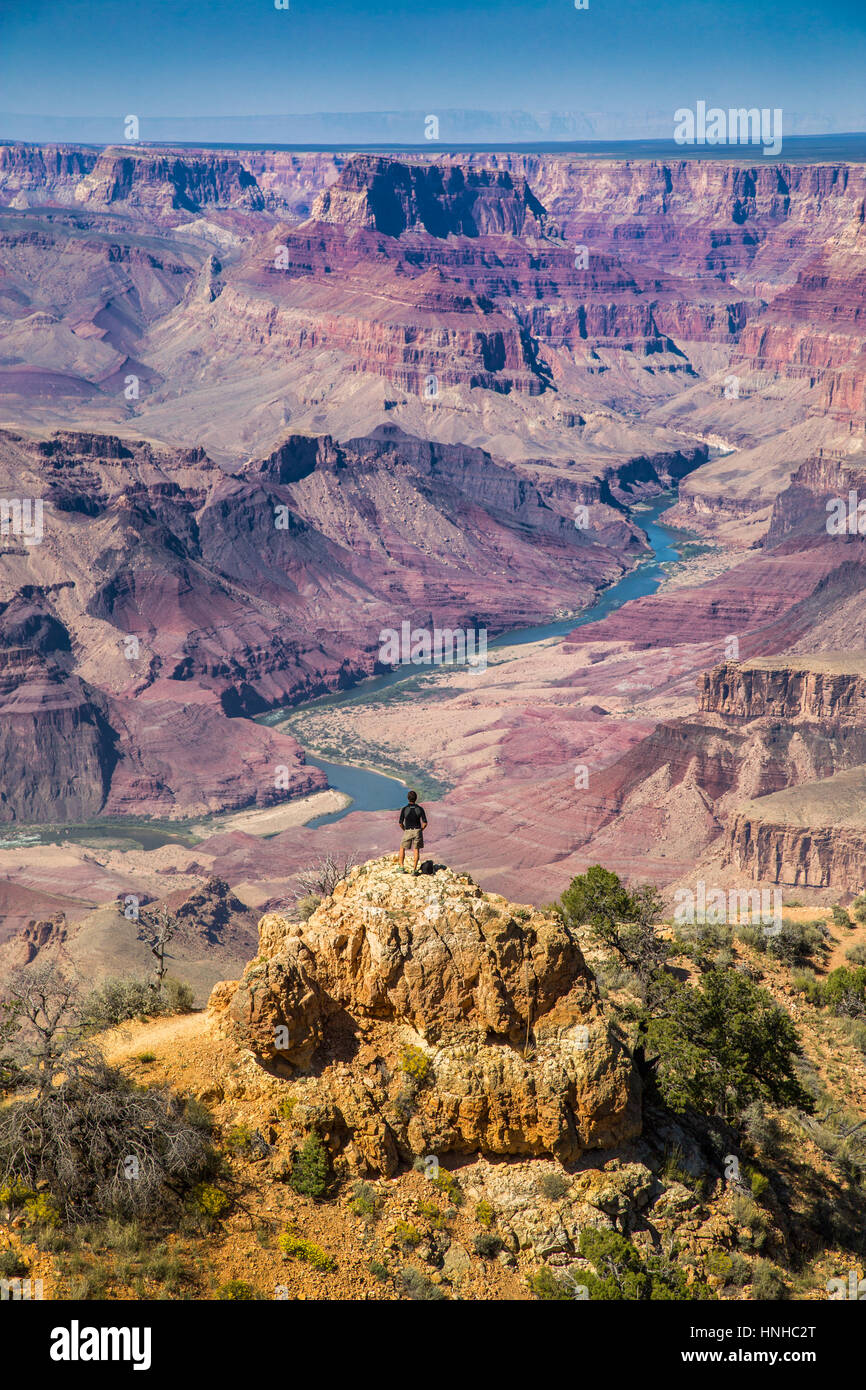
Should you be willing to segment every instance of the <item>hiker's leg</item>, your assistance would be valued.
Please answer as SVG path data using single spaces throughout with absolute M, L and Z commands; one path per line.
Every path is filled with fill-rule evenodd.
M 398 864 L 402 867 L 404 863 L 405 851 L 405 847 L 401 844 L 398 857 Z
M 418 868 L 419 860 L 419 849 L 416 844 L 414 851 L 413 872 L 417 872 Z

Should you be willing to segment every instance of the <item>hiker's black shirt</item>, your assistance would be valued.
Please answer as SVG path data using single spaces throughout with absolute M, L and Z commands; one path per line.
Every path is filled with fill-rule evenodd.
M 423 806 L 416 803 L 409 803 L 401 809 L 399 823 L 401 828 L 405 830 L 420 829 L 427 820 Z

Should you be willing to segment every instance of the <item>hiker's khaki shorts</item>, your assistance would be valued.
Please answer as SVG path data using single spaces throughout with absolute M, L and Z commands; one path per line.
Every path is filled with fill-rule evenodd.
M 406 849 L 420 849 L 424 847 L 423 832 L 419 827 L 418 829 L 411 829 L 404 832 L 401 841 L 401 848 Z

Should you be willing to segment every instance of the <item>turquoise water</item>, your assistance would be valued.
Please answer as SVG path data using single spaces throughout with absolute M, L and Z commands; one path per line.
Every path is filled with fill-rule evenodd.
M 385 775 L 354 766 L 324 761 L 308 752 L 305 761 L 325 771 L 330 786 L 352 797 L 352 804 L 339 811 L 317 817 L 307 823 L 307 828 L 314 829 L 341 819 L 352 811 L 398 810 L 406 803 L 406 784 Z
M 633 599 L 650 595 L 656 591 L 664 576 L 663 565 L 679 560 L 678 545 L 699 539 L 660 524 L 657 517 L 677 501 L 677 493 L 666 493 L 657 498 L 647 507 L 633 507 L 630 512 L 631 519 L 646 532 L 652 554 L 602 594 L 594 605 L 576 618 L 569 618 L 553 623 L 513 631 L 497 638 L 489 644 L 491 648 L 538 641 L 551 636 L 564 636 L 576 627 L 601 620 Z

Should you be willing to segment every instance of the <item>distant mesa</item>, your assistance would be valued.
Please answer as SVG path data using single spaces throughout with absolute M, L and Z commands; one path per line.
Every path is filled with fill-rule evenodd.
M 524 178 L 512 176 L 508 171 L 464 169 L 457 164 L 410 164 L 386 157 L 368 156 L 350 158 L 334 183 L 317 197 L 310 220 L 370 228 L 395 238 L 410 230 L 423 231 L 434 237 L 508 235 L 552 235 L 558 231 Z

